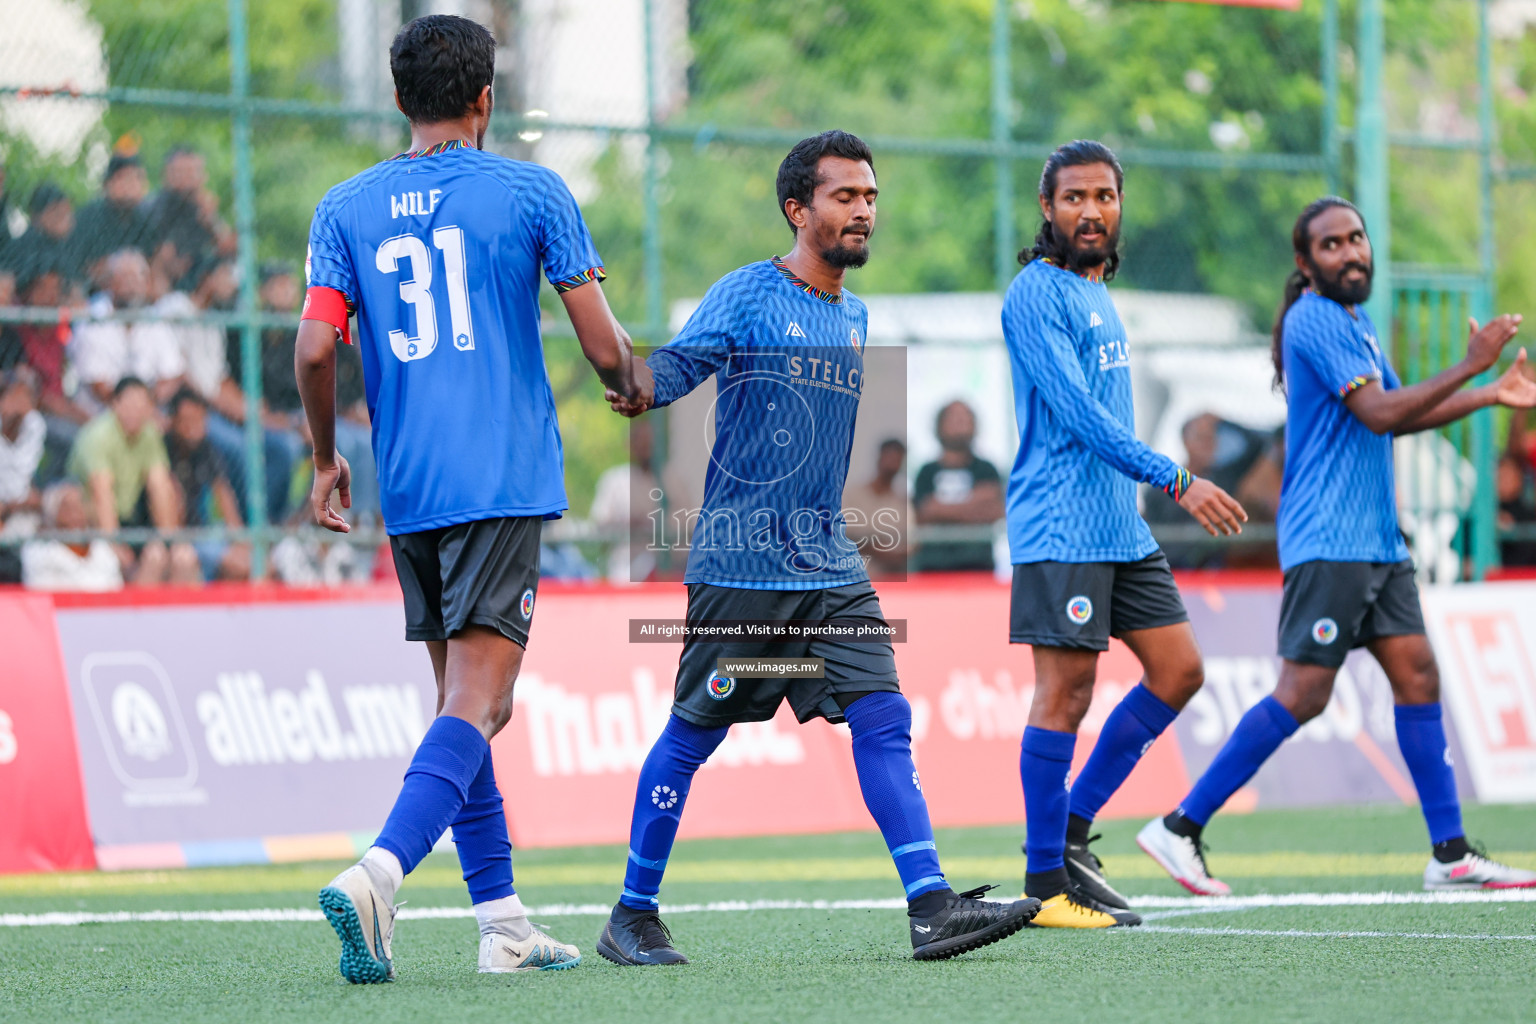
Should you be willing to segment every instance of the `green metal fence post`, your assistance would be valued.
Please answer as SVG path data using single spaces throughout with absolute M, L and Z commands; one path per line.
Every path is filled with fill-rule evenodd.
M 994 160 L 995 176 L 995 284 L 1000 292 L 1006 290 L 1015 271 L 1017 249 L 1014 202 L 1013 162 L 1009 154 L 1012 130 L 1012 106 L 1010 50 L 1010 0 L 994 0 L 992 35 L 992 139 L 998 150 Z
M 1473 298 L 1475 318 L 1484 323 L 1493 315 L 1495 250 L 1493 204 L 1493 158 L 1496 131 L 1492 90 L 1492 58 L 1488 0 L 1478 0 L 1478 20 L 1480 247 L 1480 275 L 1483 281 Z M 1477 477 L 1472 519 L 1472 566 L 1474 579 L 1482 579 L 1488 569 L 1498 561 L 1493 410 L 1485 408 L 1473 415 L 1471 445 Z
M 1374 283 L 1367 309 L 1384 345 L 1389 345 L 1392 334 L 1392 297 L 1390 200 L 1389 193 L 1389 155 L 1382 92 L 1384 50 L 1382 0 L 1360 0 L 1358 14 L 1357 62 L 1358 92 L 1355 135 L 1356 167 L 1356 202 L 1369 228 L 1374 256 Z
M 260 416 L 261 388 L 261 352 L 256 320 L 257 281 L 256 271 L 255 204 L 252 159 L 247 16 L 245 0 L 228 0 L 232 111 L 233 183 L 239 266 L 241 278 L 239 301 L 241 347 L 243 368 L 241 385 L 246 398 L 245 429 L 247 501 L 250 527 L 253 533 L 252 578 L 261 579 L 266 573 L 267 539 L 266 535 L 267 515 L 263 427 Z
M 647 341 L 654 346 L 664 341 L 665 321 L 659 201 L 660 152 L 656 130 L 656 53 L 657 35 L 654 22 L 656 10 L 653 0 L 646 0 L 643 4 L 645 58 L 644 62 L 646 109 L 646 144 L 643 191 L 643 249 L 646 285 Z
M 1338 194 L 1342 186 L 1342 168 L 1339 123 L 1338 26 L 1339 17 L 1338 0 L 1325 0 L 1321 39 L 1321 74 L 1324 92 L 1322 149 L 1327 168 L 1326 175 L 1326 189 L 1331 194 Z

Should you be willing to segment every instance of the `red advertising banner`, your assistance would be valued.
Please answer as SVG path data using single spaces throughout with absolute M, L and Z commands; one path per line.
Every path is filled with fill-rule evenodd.
M 0 730 L 0 872 L 14 872 L 95 868 L 96 864 L 85 809 L 74 722 L 55 627 L 52 602 L 46 596 L 3 593 L 0 598 Z

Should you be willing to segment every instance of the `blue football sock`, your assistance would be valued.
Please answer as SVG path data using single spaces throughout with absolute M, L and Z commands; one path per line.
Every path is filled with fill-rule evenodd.
M 1274 696 L 1266 696 L 1244 714 L 1233 733 L 1181 804 L 1179 810 L 1186 818 L 1203 827 L 1214 813 L 1242 786 L 1248 782 L 1263 764 L 1299 727 L 1293 715 Z
M 1026 872 L 1036 874 L 1064 869 L 1063 857 L 1068 813 L 1068 780 L 1076 738 L 1075 734 L 1027 726 L 1021 743 L 1020 770 L 1026 814 Z
M 928 892 L 949 889 L 940 866 L 928 811 L 911 752 L 911 708 L 905 697 L 895 692 L 877 691 L 861 697 L 845 708 L 845 717 L 852 733 L 852 751 L 862 795 L 887 844 L 909 900 Z
M 464 720 L 449 716 L 439 716 L 433 721 L 408 767 L 400 793 L 375 844 L 395 854 L 406 875 L 415 868 L 462 810 L 471 784 L 489 755 L 489 746 L 479 730 Z
M 1437 844 L 1464 835 L 1454 773 L 1444 729 L 1441 703 L 1394 706 L 1394 715 L 1398 744 L 1420 797 L 1422 812 L 1428 826 L 1432 843 Z
M 463 874 L 473 903 L 477 904 L 514 895 L 511 847 L 504 810 L 503 799 L 495 780 L 493 758 L 487 753 L 478 773 L 470 784 L 462 809 L 452 823 L 453 834 Z
M 729 727 L 703 728 L 672 715 L 641 768 L 632 820 L 629 855 L 620 903 L 632 909 L 651 910 L 659 905 L 659 889 L 694 774 L 726 736 Z
M 1092 821 L 1109 798 L 1124 782 L 1151 744 L 1176 718 L 1177 712 L 1152 693 L 1144 684 L 1139 684 L 1125 695 L 1108 717 L 1089 758 L 1071 787 L 1070 814 Z

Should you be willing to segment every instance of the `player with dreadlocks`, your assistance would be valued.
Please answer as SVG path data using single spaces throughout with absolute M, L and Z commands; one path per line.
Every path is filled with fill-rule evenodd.
M 1392 685 L 1398 745 L 1418 793 L 1433 849 L 1422 881 L 1427 890 L 1536 887 L 1536 874 L 1499 864 L 1468 843 L 1462 825 L 1454 773 L 1442 720 L 1437 662 L 1425 633 L 1413 567 L 1397 521 L 1392 437 L 1437 428 L 1494 403 L 1522 409 L 1536 406 L 1536 383 L 1527 376 L 1525 349 L 1494 383 L 1463 387 L 1494 364 L 1522 322 L 1519 315 L 1501 315 L 1482 328 L 1473 319 L 1465 358 L 1426 381 L 1403 387 L 1390 365 L 1363 304 L 1372 292 L 1373 255 L 1364 220 L 1352 203 L 1329 195 L 1304 208 L 1291 233 L 1296 269 L 1288 278 L 1272 338 L 1276 383 L 1287 395 L 1286 458 L 1277 527 L 1284 586 L 1279 631 L 1280 675 L 1275 691 L 1248 710 L 1216 757 L 1177 810 L 1144 826 L 1137 843 L 1178 881 L 1197 895 L 1226 895 L 1231 888 L 1207 873 L 1201 832 L 1212 816 L 1300 726 L 1325 710 L 1339 669 L 1352 648 L 1367 647 Z
M 1035 926 L 1093 928 L 1140 924 L 1125 899 L 1108 884 L 1089 846 L 1092 820 L 1151 745 L 1204 682 L 1201 655 L 1166 558 L 1137 510 L 1136 484 L 1141 481 L 1165 490 L 1214 536 L 1239 533 L 1246 514 L 1231 496 L 1143 444 L 1135 435 L 1127 338 L 1105 285 L 1117 270 L 1123 174 L 1113 153 L 1099 142 L 1074 141 L 1057 149 L 1045 163 L 1038 192 L 1043 224 L 1004 300 L 1003 328 L 1011 359 L 1020 445 L 1008 485 L 1007 518 L 1013 570 L 1010 642 L 1033 645 L 1035 688 L 1019 759 L 1027 825 L 1025 891 L 1044 902 Z M 1074 785 L 1067 786 L 1079 726 L 1091 702 L 1098 656 L 1112 635 L 1121 638 L 1141 662 L 1146 676 L 1113 710 Z

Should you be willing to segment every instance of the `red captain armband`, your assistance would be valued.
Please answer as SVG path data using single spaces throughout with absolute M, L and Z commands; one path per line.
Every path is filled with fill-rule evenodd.
M 330 324 L 337 330 L 342 341 L 347 344 L 351 344 L 349 324 L 350 309 L 346 295 L 338 290 L 321 286 L 310 286 L 307 291 L 301 315 L 301 320 L 317 320 Z

